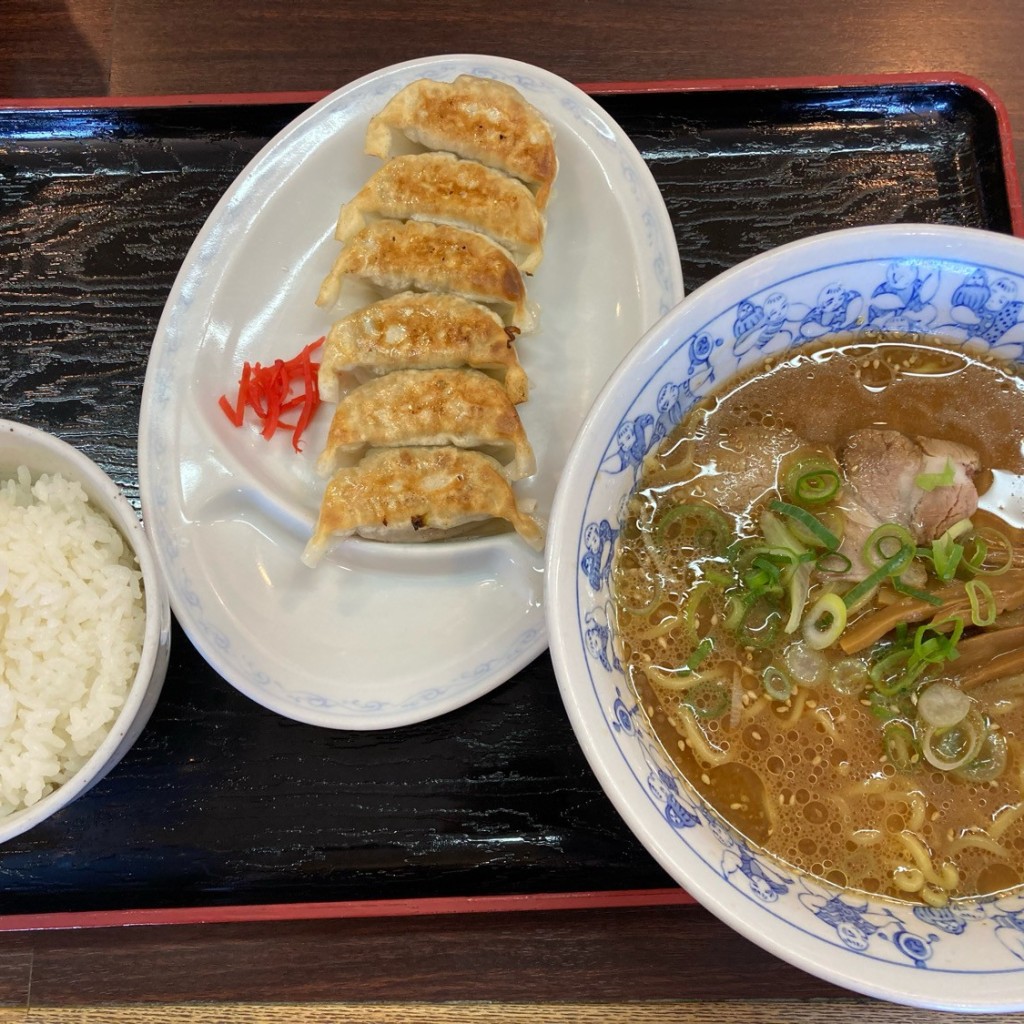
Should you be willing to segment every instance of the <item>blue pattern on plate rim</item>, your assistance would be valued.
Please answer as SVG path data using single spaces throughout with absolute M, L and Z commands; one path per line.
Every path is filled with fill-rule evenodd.
M 593 693 L 617 747 L 647 799 L 697 857 L 755 907 L 842 950 L 894 965 L 953 974 L 1016 972 L 1024 961 L 1024 895 L 960 907 L 903 906 L 854 896 L 796 872 L 756 852 L 704 806 L 679 779 L 626 686 L 612 636 L 609 574 L 620 525 L 607 519 L 607 508 L 622 508 L 636 480 L 644 457 L 678 422 L 688 407 L 716 381 L 765 356 L 838 331 L 892 330 L 939 335 L 964 346 L 986 348 L 1014 361 L 1024 357 L 1024 277 L 997 267 L 920 258 L 870 259 L 839 263 L 780 280 L 722 310 L 667 354 L 647 380 L 637 383 L 636 397 L 610 438 L 591 485 L 578 541 L 577 606 L 578 626 Z M 984 929 L 994 932 L 1006 954 L 1000 963 L 972 963 L 966 938 Z M 941 943 L 942 966 L 931 962 Z
M 502 666 L 512 664 L 539 639 L 540 629 L 530 627 L 512 640 L 504 651 L 438 685 L 427 687 L 401 702 L 342 700 L 311 692 L 295 692 L 267 674 L 247 658 L 243 647 L 232 645 L 231 638 L 210 622 L 181 562 L 174 532 L 168 526 L 171 511 L 169 491 L 159 483 L 154 489 L 154 504 L 146 510 L 148 526 L 160 540 L 169 579 L 189 608 L 195 632 L 211 641 L 223 658 L 241 672 L 250 684 L 300 708 L 336 711 L 363 717 L 428 707 L 464 692 Z M 627 138 L 624 146 L 597 108 L 588 107 L 558 79 L 529 73 L 528 68 L 513 72 L 492 64 L 472 65 L 461 59 L 447 62 L 430 61 L 428 76 L 447 80 L 458 74 L 473 74 L 510 83 L 528 96 L 557 96 L 562 110 L 573 119 L 591 144 L 601 146 L 618 158 L 634 207 L 630 214 L 645 225 L 644 237 L 657 288 L 655 299 L 662 315 L 678 301 L 669 267 L 678 264 L 678 251 L 667 248 L 665 235 L 655 231 L 657 216 L 651 204 L 661 199 L 652 180 L 642 189 L 633 162 L 640 159 Z M 196 300 L 196 293 L 217 258 L 220 238 L 239 228 L 235 221 L 254 216 L 251 181 L 227 202 L 215 232 L 199 252 L 188 278 L 181 283 L 176 306 L 168 310 L 163 345 L 151 355 L 154 410 L 147 436 L 146 458 L 156 466 L 178 451 L 176 439 L 165 431 L 173 419 L 164 410 L 178 395 L 171 383 L 178 379 L 183 337 L 182 316 Z M 343 98 L 341 109 L 364 96 L 387 97 L 425 74 L 424 68 L 416 63 L 405 70 L 366 83 L 355 93 Z M 293 141 L 302 146 L 315 146 L 316 135 L 309 136 L 308 125 L 302 125 Z M 256 173 L 272 175 L 279 173 L 273 164 L 255 167 Z
M 446 686 L 431 685 L 415 692 L 401 702 L 358 699 L 338 699 L 310 691 L 297 691 L 286 686 L 263 670 L 259 664 L 242 653 L 242 661 L 252 683 L 260 689 L 291 705 L 312 710 L 342 712 L 353 716 L 370 718 L 397 710 L 411 711 L 430 706 L 475 686 L 480 679 L 488 676 L 503 665 L 514 663 L 523 652 L 529 649 L 538 636 L 539 630 L 532 628 L 522 632 L 504 653 L 454 677 Z

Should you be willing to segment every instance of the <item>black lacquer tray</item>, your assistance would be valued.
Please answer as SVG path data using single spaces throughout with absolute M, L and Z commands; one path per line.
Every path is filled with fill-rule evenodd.
M 346 913 L 356 906 L 472 907 L 476 898 L 511 897 L 526 905 L 552 905 L 551 893 L 679 899 L 671 882 L 616 816 L 573 739 L 546 654 L 496 691 L 445 717 L 399 730 L 362 733 L 333 732 L 283 719 L 241 696 L 209 667 L 176 626 L 170 668 L 160 703 L 137 746 L 95 789 L 49 821 L 0 848 L 0 927 L 118 921 L 233 918 L 280 913 Z M 148 351 L 167 294 L 191 242 L 221 194 L 264 143 L 316 97 L 233 97 L 0 105 L 0 415 L 55 432 L 97 459 L 137 503 L 136 427 Z M 1021 203 L 1002 106 L 980 84 L 954 76 L 821 82 L 631 83 L 590 87 L 648 160 L 672 213 L 687 290 L 759 251 L 823 229 L 898 221 L 937 222 L 1021 233 Z

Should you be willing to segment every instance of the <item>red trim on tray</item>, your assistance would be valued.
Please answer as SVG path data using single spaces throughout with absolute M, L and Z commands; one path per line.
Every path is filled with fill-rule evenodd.
M 595 95 L 608 94 L 745 90 L 779 90 L 791 88 L 830 88 L 911 84 L 956 84 L 976 92 L 992 107 L 996 117 L 1005 178 L 1012 234 L 1024 237 L 1024 210 L 1008 111 L 998 94 L 982 80 L 959 72 L 913 72 L 905 73 L 765 78 L 680 79 L 581 83 L 580 88 Z M 274 92 L 191 94 L 170 94 L 150 96 L 105 96 L 46 98 L 0 99 L 0 108 L 120 108 L 189 106 L 233 104 L 250 105 L 296 103 L 312 104 L 329 95 L 329 91 L 297 91 L 293 92 Z
M 337 902 L 241 905 L 47 913 L 0 916 L 0 932 L 135 926 L 184 925 L 327 919 L 392 918 L 473 913 L 498 913 L 696 905 L 696 900 L 681 888 L 557 893 L 392 900 L 369 900 Z

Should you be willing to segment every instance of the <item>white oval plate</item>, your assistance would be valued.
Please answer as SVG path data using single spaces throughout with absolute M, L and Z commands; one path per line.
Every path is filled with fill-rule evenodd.
M 521 415 L 537 456 L 538 473 L 515 488 L 546 519 L 566 455 L 594 396 L 637 338 L 683 296 L 675 236 L 657 184 L 630 139 L 586 94 L 549 72 L 502 58 L 462 55 L 409 61 L 364 77 L 317 102 L 268 143 L 221 199 L 195 240 L 169 296 L 150 355 L 141 410 L 139 456 L 142 507 L 180 624 L 213 668 L 249 698 L 292 719 L 333 728 L 374 729 L 415 723 L 457 708 L 496 687 L 544 651 L 548 641 L 542 606 L 544 560 L 513 534 L 435 545 L 388 545 L 356 540 L 341 544 L 315 571 L 302 566 L 299 556 L 312 529 L 323 485 L 313 468 L 332 410 L 322 406 L 298 456 L 284 431 L 267 443 L 249 423 L 234 429 L 217 406 L 218 397 L 236 387 L 242 363 L 288 358 L 324 332 L 342 312 L 327 313 L 313 305 L 317 291 L 338 250 L 332 232 L 339 208 L 380 164 L 362 153 L 368 119 L 400 88 L 423 76 L 447 81 L 465 72 L 514 84 L 553 124 L 561 169 L 550 201 L 544 261 L 527 285 L 540 310 L 539 329 L 517 345 L 532 388 Z

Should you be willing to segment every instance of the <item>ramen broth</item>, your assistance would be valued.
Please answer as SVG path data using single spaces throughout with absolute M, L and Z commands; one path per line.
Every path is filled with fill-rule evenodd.
M 1024 883 L 1024 658 L 1024 540 L 1018 515 L 1024 503 L 1024 382 L 1007 365 L 921 337 L 859 334 L 775 355 L 696 405 L 643 467 L 618 539 L 612 577 L 617 651 L 663 745 L 689 784 L 749 841 L 789 865 L 835 884 L 890 898 L 936 904 L 1003 893 Z M 891 526 L 871 552 L 852 548 L 857 511 L 851 464 L 842 460 L 852 435 L 865 429 L 940 440 L 975 450 L 981 466 L 972 472 L 981 507 L 929 542 Z M 939 472 L 911 477 L 920 498 L 945 499 L 954 465 L 949 459 Z M 910 617 L 870 641 L 881 617 L 906 607 Z M 823 527 L 824 541 L 799 511 Z M 850 553 L 871 582 L 859 580 Z

